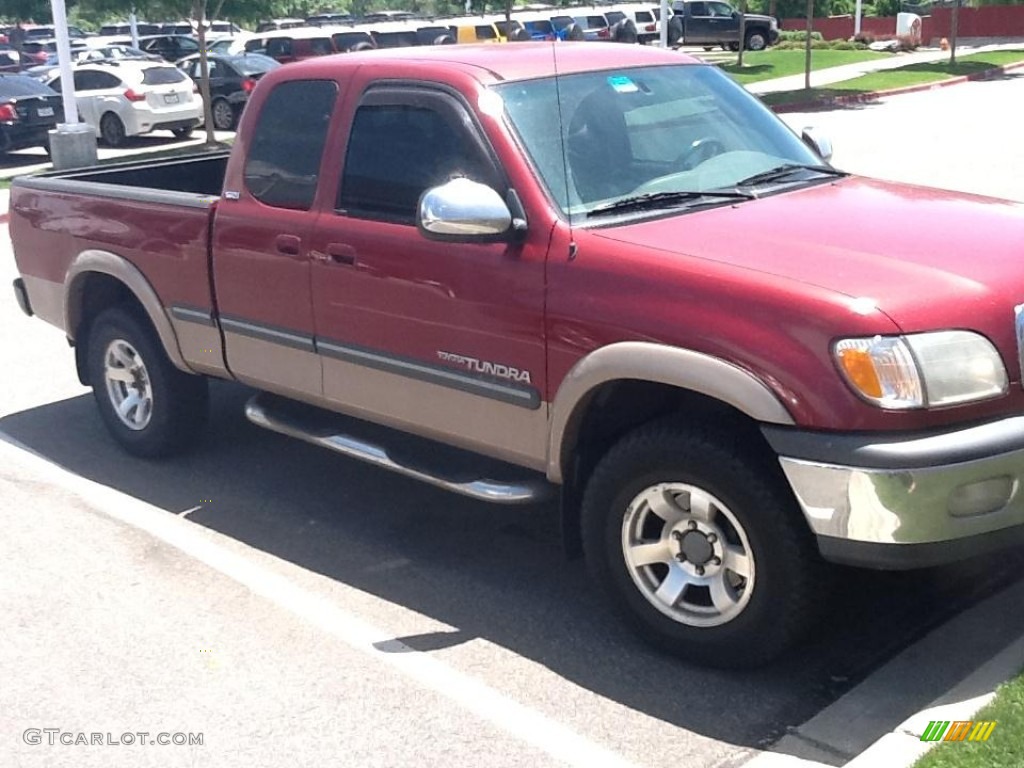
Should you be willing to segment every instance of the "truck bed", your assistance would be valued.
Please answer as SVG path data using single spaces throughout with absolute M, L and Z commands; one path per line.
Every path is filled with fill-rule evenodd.
M 67 189 L 71 185 L 77 190 L 135 200 L 139 192 L 173 192 L 219 197 L 230 153 L 226 151 L 159 160 L 133 161 L 69 171 L 54 171 L 19 180 L 19 185 L 50 189 Z M 104 189 L 94 189 L 94 185 L 103 185 Z
M 229 153 L 219 152 L 155 161 L 139 161 L 78 170 L 53 172 L 16 179 L 12 185 L 10 231 L 16 247 L 16 261 L 28 287 L 36 314 L 73 335 L 75 329 L 67 326 L 62 297 L 65 285 L 83 258 L 120 261 L 139 271 L 165 308 L 180 306 L 207 313 L 214 309 L 210 286 L 209 237 L 211 219 L 220 195 Z

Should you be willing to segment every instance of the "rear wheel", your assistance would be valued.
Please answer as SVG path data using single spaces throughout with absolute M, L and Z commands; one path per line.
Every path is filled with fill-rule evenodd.
M 236 118 L 234 109 L 226 99 L 216 99 L 213 103 L 211 109 L 214 126 L 217 130 L 226 131 L 234 130 Z
M 112 436 L 127 452 L 144 457 L 158 457 L 180 452 L 199 435 L 207 417 L 207 383 L 204 378 L 187 374 L 175 368 L 166 355 L 154 331 L 134 314 L 120 306 L 103 311 L 92 324 L 88 337 L 87 358 L 88 375 L 101 416 Z
M 735 441 L 669 421 L 643 427 L 618 442 L 598 464 L 585 490 L 581 524 L 590 572 L 635 629 L 650 643 L 693 661 L 723 667 L 753 666 L 768 661 L 797 640 L 814 614 L 822 586 L 823 566 L 814 541 L 773 464 L 746 453 Z
M 174 137 L 178 139 L 185 139 L 189 138 L 192 134 L 195 126 L 188 126 L 186 127 L 172 129 L 171 131 Z
M 111 147 L 121 147 L 126 141 L 127 137 L 125 127 L 123 123 L 119 117 L 113 113 L 109 113 L 104 114 L 100 122 L 100 135 L 105 144 Z

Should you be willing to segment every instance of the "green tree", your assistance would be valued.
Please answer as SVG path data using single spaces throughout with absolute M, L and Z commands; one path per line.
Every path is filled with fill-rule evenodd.
M 49 0 L 4 0 L 2 6 L 3 10 L 0 16 L 16 21 L 29 21 L 47 24 L 52 23 L 52 12 Z M 77 0 L 65 0 L 69 11 Z
M 126 16 L 132 12 L 150 21 L 164 20 L 173 21 L 188 19 L 196 31 L 200 50 L 200 80 L 199 85 L 204 107 L 204 121 L 207 145 L 216 145 L 212 112 L 206 40 L 206 27 L 208 19 L 216 20 L 226 15 L 232 18 L 250 18 L 254 16 L 271 15 L 281 4 L 272 0 L 84 0 L 83 5 L 89 5 L 93 11 L 116 13 Z

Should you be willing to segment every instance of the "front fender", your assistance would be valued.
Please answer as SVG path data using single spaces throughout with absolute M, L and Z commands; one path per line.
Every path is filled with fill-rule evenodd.
M 552 482 L 561 483 L 577 442 L 579 427 L 591 397 L 603 383 L 620 380 L 634 380 L 660 383 L 702 394 L 727 404 L 759 422 L 782 425 L 794 425 L 793 418 L 774 392 L 753 374 L 729 362 L 700 352 L 648 342 L 619 342 L 595 350 L 577 362 L 562 382 L 551 406 L 551 427 L 549 437 L 547 476 Z

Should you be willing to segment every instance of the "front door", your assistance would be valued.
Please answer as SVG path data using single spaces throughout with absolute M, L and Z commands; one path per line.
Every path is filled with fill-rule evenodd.
M 396 85 L 375 87 L 362 95 L 353 117 L 335 211 L 322 214 L 313 233 L 313 295 L 318 350 L 324 362 L 324 395 L 339 409 L 528 466 L 544 467 L 546 435 L 544 311 L 544 273 L 548 238 L 543 232 L 522 242 L 442 243 L 426 239 L 416 228 L 416 208 L 422 191 L 462 175 L 507 194 L 508 183 L 473 115 L 457 97 L 439 89 Z

